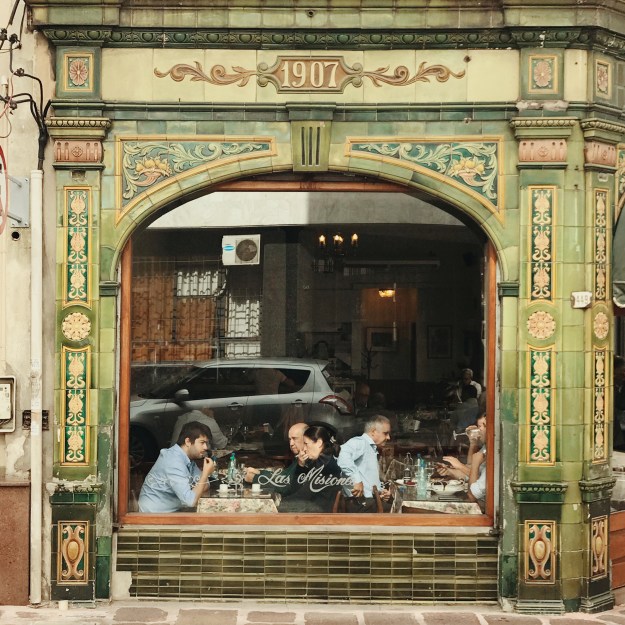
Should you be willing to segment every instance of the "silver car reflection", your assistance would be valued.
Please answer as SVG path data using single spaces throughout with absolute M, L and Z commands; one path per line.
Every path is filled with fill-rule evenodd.
M 253 428 L 268 422 L 274 426 L 287 411 L 292 422 L 323 422 L 333 427 L 343 441 L 360 432 L 351 413 L 351 395 L 353 384 L 352 380 L 336 377 L 327 361 L 309 359 L 267 358 L 249 359 L 217 359 L 170 370 L 170 375 L 155 385 L 143 390 L 130 404 L 130 455 L 133 464 L 154 460 L 161 449 L 176 442 L 171 439 L 179 416 L 194 410 L 210 409 L 221 431 L 230 438 L 241 428 Z

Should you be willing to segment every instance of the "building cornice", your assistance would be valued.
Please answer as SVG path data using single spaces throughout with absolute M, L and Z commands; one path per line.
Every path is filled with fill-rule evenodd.
M 43 19 L 40 28 L 49 40 L 60 46 L 150 47 L 169 48 L 310 49 L 484 49 L 515 49 L 541 47 L 598 49 L 604 53 L 625 57 L 625 36 L 597 26 L 577 27 L 543 27 L 539 29 L 522 27 L 488 28 L 411 29 L 390 27 L 385 29 L 343 28 L 261 28 L 186 28 L 182 27 L 146 28 L 121 27 L 109 24 L 91 24 L 79 25 L 46 23 Z

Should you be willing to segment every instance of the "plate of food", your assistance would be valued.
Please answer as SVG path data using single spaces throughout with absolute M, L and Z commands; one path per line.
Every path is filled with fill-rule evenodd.
M 398 479 L 394 481 L 396 482 L 395 483 L 400 486 L 416 486 L 416 481 L 412 479 Z
M 430 489 L 436 493 L 442 493 L 449 494 L 458 492 L 464 490 L 464 481 L 455 479 L 449 480 L 433 480 L 430 484 Z

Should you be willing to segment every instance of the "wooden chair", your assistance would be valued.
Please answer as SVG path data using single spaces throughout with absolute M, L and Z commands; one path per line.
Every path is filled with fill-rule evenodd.
M 334 513 L 344 513 L 348 511 L 348 507 L 350 512 L 363 512 L 364 510 L 360 504 L 359 504 L 357 499 L 351 497 L 347 498 L 344 495 L 342 489 L 337 492 L 332 511 Z M 375 501 L 376 508 L 374 512 L 379 513 L 384 513 L 384 505 L 377 488 L 374 486 L 372 490 Z
M 333 506 L 332 513 L 346 513 L 345 498 L 342 489 L 339 489 L 336 494 L 335 500 Z
M 384 512 L 384 508 L 382 500 L 378 490 L 376 486 L 374 485 L 372 489 L 373 496 L 376 502 L 376 509 L 377 513 L 382 513 Z

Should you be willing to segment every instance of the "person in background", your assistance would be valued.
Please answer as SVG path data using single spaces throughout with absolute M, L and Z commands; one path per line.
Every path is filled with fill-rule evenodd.
M 213 409 L 207 408 L 203 408 L 185 413 L 179 416 L 174 427 L 172 435 L 172 443 L 177 441 L 185 424 L 193 421 L 201 423 L 208 427 L 213 449 L 225 449 L 228 444 L 228 439 L 223 433 L 214 417 Z
M 389 490 L 382 488 L 379 472 L 378 455 L 378 447 L 383 447 L 391 438 L 391 424 L 387 417 L 378 414 L 367 421 L 364 426 L 364 433 L 349 440 L 342 446 L 338 458 L 338 464 L 344 476 L 351 479 L 353 485 L 351 489 L 346 488 L 346 494 L 358 499 L 361 505 L 360 512 L 367 512 L 375 510 L 376 504 L 373 493 L 374 485 L 380 493 L 381 498 L 388 502 L 391 494 Z
M 480 410 L 477 397 L 477 391 L 474 386 L 470 385 L 465 389 L 463 402 L 457 403 L 451 415 L 451 417 L 455 432 L 465 432 L 467 428 L 475 423 Z
M 175 512 L 185 507 L 195 507 L 199 499 L 208 488 L 209 477 L 214 472 L 215 466 L 210 456 L 209 444 L 210 432 L 204 424 L 197 422 L 189 422 L 183 426 L 177 443 L 170 448 L 161 450 L 159 457 L 144 481 L 138 501 L 139 511 L 143 513 L 166 513 Z M 202 470 L 196 464 L 196 460 L 202 460 Z
M 370 395 L 370 389 L 369 385 L 363 382 L 359 382 L 355 388 L 354 397 L 354 403 L 353 408 L 356 415 L 362 410 L 366 409 L 368 406 Z
M 271 479 L 277 475 L 275 471 L 269 469 L 261 470 L 247 466 L 245 481 L 250 484 L 255 483 L 259 483 L 261 487 L 276 492 L 289 492 L 292 488 L 292 481 L 298 467 L 304 467 L 307 459 L 304 446 L 304 432 L 310 427 L 305 423 L 296 423 L 291 426 L 288 431 L 288 440 L 290 449 L 294 456 L 294 461 L 287 467 L 279 473 L 279 481 Z
M 480 384 L 473 380 L 473 372 L 470 368 L 466 368 L 461 371 L 461 377 L 458 382 L 457 391 L 458 400 L 463 403 L 468 396 L 468 387 L 474 387 L 476 391 L 475 397 L 479 398 L 483 389 Z M 473 396 L 472 392 L 470 396 Z
M 618 451 L 625 451 L 625 359 L 615 355 L 613 362 L 613 405 L 614 415 L 613 438 L 613 448 Z
M 335 457 L 337 450 L 336 441 L 331 431 L 322 425 L 312 425 L 306 429 L 303 436 L 305 460 L 304 466 L 298 464 L 294 472 L 290 490 L 283 494 L 280 504 L 278 508 L 279 512 L 332 512 L 337 491 L 341 488 L 340 484 L 341 472 Z

